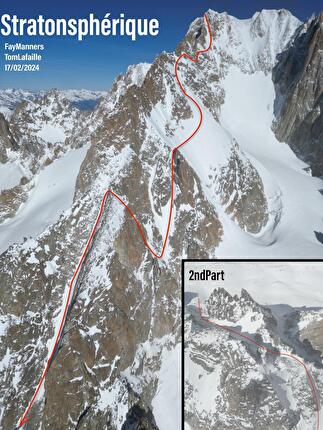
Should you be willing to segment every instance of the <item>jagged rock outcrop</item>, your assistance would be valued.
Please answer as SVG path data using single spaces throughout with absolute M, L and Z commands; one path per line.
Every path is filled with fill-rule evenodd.
M 7 150 L 12 150 L 14 151 L 18 149 L 17 144 L 10 130 L 9 125 L 7 121 L 2 113 L 0 113 L 0 161 L 1 163 L 5 163 L 8 161 Z
M 278 56 L 278 61 L 273 71 L 273 79 L 277 90 L 276 117 L 275 132 L 279 140 L 288 143 L 296 154 L 300 158 L 310 165 L 313 175 L 322 176 L 323 172 L 323 81 L 323 13 L 318 16 L 313 17 L 297 30 L 297 34 L 287 49 Z

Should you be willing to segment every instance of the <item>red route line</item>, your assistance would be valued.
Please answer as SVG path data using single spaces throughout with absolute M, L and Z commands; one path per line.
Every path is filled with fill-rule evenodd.
M 316 408 L 317 416 L 317 430 L 320 430 L 320 402 L 314 380 L 308 368 L 302 360 L 295 356 L 291 354 L 284 352 L 276 351 L 269 348 L 259 343 L 252 338 L 247 336 L 242 333 L 227 326 L 218 323 L 213 321 L 202 315 L 202 311 L 200 301 L 198 297 L 198 304 L 197 308 L 199 312 L 201 319 L 206 322 L 222 330 L 226 331 L 239 337 L 255 345 L 259 348 L 275 356 L 287 357 L 293 360 L 303 367 L 305 371 L 307 378 L 309 384 L 311 389 L 312 394 Z
M 207 13 L 204 17 L 207 27 L 209 35 L 209 44 L 207 48 L 199 51 L 192 57 L 185 53 L 181 54 L 176 60 L 174 68 L 176 80 L 183 94 L 197 107 L 199 114 L 199 121 L 197 126 L 190 136 L 181 143 L 172 149 L 171 154 L 171 197 L 167 228 L 166 233 L 161 252 L 160 254 L 153 250 L 146 238 L 140 223 L 130 208 L 113 190 L 109 189 L 105 192 L 100 205 L 100 209 L 94 225 L 76 269 L 70 282 L 63 315 L 61 320 L 58 332 L 55 339 L 55 343 L 35 391 L 25 411 L 19 420 L 18 425 L 19 429 L 32 418 L 28 415 L 35 402 L 49 369 L 61 336 L 65 322 L 73 290 L 74 283 L 82 266 L 91 244 L 101 218 L 106 200 L 110 194 L 118 200 L 125 208 L 133 219 L 140 234 L 143 242 L 153 256 L 157 259 L 161 259 L 164 255 L 169 236 L 172 217 L 175 188 L 174 174 L 175 168 L 175 155 L 178 149 L 185 145 L 197 133 L 201 126 L 203 118 L 203 114 L 199 105 L 186 91 L 179 78 L 178 71 L 179 62 L 182 58 L 186 58 L 194 63 L 198 63 L 200 54 L 205 53 L 210 50 L 213 42 L 211 29 Z

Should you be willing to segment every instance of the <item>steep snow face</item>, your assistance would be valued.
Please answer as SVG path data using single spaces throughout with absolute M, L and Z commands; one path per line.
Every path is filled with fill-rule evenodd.
M 266 75 L 262 72 L 257 72 L 251 75 L 243 73 L 237 68 L 232 66 L 223 82 L 223 86 L 225 93 L 225 101 L 221 109 L 220 124 L 235 137 L 246 156 L 250 158 L 261 176 L 264 187 L 269 208 L 270 218 L 265 228 L 247 244 L 244 235 L 230 236 L 230 243 L 224 240 L 222 247 L 219 251 L 221 255 L 240 255 L 244 246 L 250 255 L 268 255 L 268 249 L 271 255 L 276 256 L 296 255 L 305 257 L 322 255 L 322 246 L 317 240 L 313 231 L 322 231 L 322 222 L 323 200 L 320 194 L 322 183 L 320 179 L 311 176 L 307 169 L 307 165 L 298 159 L 288 146 L 277 141 L 271 128 L 274 118 L 273 110 L 275 95 L 274 87 L 270 75 Z M 232 239 L 236 244 L 236 248 L 232 250 Z
M 277 60 L 277 55 L 284 49 L 299 26 L 302 23 L 288 11 L 283 10 L 263 10 L 254 14 L 253 18 L 241 20 L 224 13 L 219 14 L 213 11 L 208 11 L 210 17 L 214 24 L 214 37 L 215 41 L 214 46 L 214 51 L 217 52 L 219 62 L 223 56 L 226 61 L 231 61 L 240 67 L 244 72 L 251 73 L 260 70 L 270 72 Z
M 181 428 L 181 382 L 178 376 L 181 372 L 181 344 L 177 344 L 176 347 L 170 350 L 163 348 L 161 359 L 161 364 L 158 376 L 158 386 L 157 391 L 152 403 L 153 410 L 156 422 L 160 430 L 175 430 Z M 168 410 L 168 414 L 164 412 Z
M 238 20 L 228 15 L 209 11 L 214 35 L 213 50 L 201 60 L 203 79 L 196 71 L 194 80 L 186 78 L 193 74 L 191 65 L 181 67 L 180 76 L 185 85 L 203 107 L 203 123 L 199 132 L 181 151 L 200 178 L 205 193 L 218 211 L 224 230 L 224 238 L 216 252 L 217 256 L 292 256 L 317 257 L 322 255 L 322 246 L 314 234 L 323 230 L 321 215 L 323 208 L 323 201 L 319 191 L 322 187 L 322 181 L 311 176 L 307 165 L 298 159 L 288 146 L 277 141 L 273 132 L 275 92 L 271 72 L 279 53 L 291 40 L 300 23 L 288 12 L 283 10 L 258 12 L 250 20 Z M 191 25 L 185 43 L 180 45 L 191 52 L 206 45 L 208 40 L 202 22 L 198 19 Z M 184 122 L 184 129 L 177 128 L 175 135 L 180 143 L 198 121 L 198 112 L 193 108 L 193 116 Z M 198 79 L 207 81 L 202 87 L 195 84 Z M 216 97 L 217 103 L 214 107 L 211 101 Z M 235 162 L 230 161 L 234 152 Z M 244 212 L 243 219 L 238 217 Z

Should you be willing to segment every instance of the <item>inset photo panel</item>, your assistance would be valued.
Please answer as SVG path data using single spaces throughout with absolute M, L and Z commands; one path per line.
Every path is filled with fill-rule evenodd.
M 265 430 L 320 430 L 320 400 L 323 390 L 323 261 L 281 260 L 183 260 L 182 269 L 183 333 L 182 355 L 183 411 L 183 429 L 188 430 L 240 430 L 244 429 Z

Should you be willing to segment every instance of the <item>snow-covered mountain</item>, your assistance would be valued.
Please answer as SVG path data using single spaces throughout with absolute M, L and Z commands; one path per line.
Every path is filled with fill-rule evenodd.
M 317 392 L 321 394 L 323 386 L 323 350 L 322 335 L 317 336 L 323 321 L 323 309 L 294 308 L 287 306 L 264 306 L 257 304 L 246 290 L 242 290 L 240 295 L 231 295 L 223 288 L 219 288 L 210 293 L 208 300 L 201 306 L 201 315 L 195 298 L 187 307 L 185 319 L 185 429 L 207 428 L 211 429 L 232 429 L 251 428 L 276 430 L 281 429 L 317 429 L 317 409 L 309 383 L 303 368 L 297 361 L 290 358 L 287 354 L 296 354 L 299 359 L 306 363 L 307 368 L 315 382 Z M 253 344 L 212 324 L 212 321 L 249 337 L 273 351 L 284 352 L 285 356 L 272 354 L 258 348 Z M 209 322 L 201 318 L 202 314 Z
M 280 121 L 295 121 L 295 111 L 286 119 L 275 108 L 277 101 L 288 104 L 288 98 L 271 75 L 274 67 L 278 71 L 283 52 L 291 52 L 298 34 L 306 34 L 311 25 L 301 23 L 286 10 L 259 12 L 246 21 L 209 10 L 208 14 L 214 41 L 212 49 L 201 56 L 197 65 L 184 58 L 178 70 L 185 90 L 197 100 L 203 111 L 203 122 L 199 133 L 177 152 L 175 162 L 175 202 L 169 242 L 163 260 L 155 260 L 144 245 L 132 219 L 115 199 L 108 198 L 92 245 L 78 278 L 60 344 L 34 408 L 30 428 L 53 429 L 98 428 L 121 429 L 136 428 L 178 430 L 180 418 L 180 382 L 174 383 L 179 373 L 181 324 L 180 265 L 182 257 L 321 257 L 323 249 L 317 234 L 323 231 L 322 179 L 311 175 L 310 167 L 298 158 L 288 144 L 280 142 L 275 134 Z M 58 91 L 41 94 L 17 105 L 10 116 L 0 115 L 0 168 L 6 175 L 1 175 L 0 214 L 0 301 L 1 305 L 0 330 L 0 428 L 13 428 L 29 402 L 49 354 L 62 311 L 62 298 L 66 297 L 67 287 L 95 221 L 104 192 L 111 187 L 128 204 L 142 225 L 148 242 L 159 251 L 165 234 L 170 201 L 170 175 L 171 149 L 186 139 L 198 123 L 198 112 L 181 91 L 174 77 L 174 63 L 183 50 L 191 54 L 208 46 L 208 34 L 203 18 L 196 18 L 174 53 L 161 53 L 151 65 L 143 64 L 130 67 L 124 76 L 119 77 L 92 111 L 80 111 L 67 98 Z M 305 43 L 303 49 L 310 51 L 311 46 Z
M 8 120 L 15 109 L 21 102 L 36 99 L 34 98 L 45 96 L 49 91 L 32 91 L 17 89 L 0 89 L 0 111 Z M 95 91 L 83 89 L 79 90 L 75 89 L 70 89 L 68 90 L 56 90 L 60 95 L 61 98 L 67 100 L 78 107 L 83 109 L 95 107 L 95 104 L 107 93 L 103 91 Z
M 34 93 L 30 91 L 15 89 L 0 89 L 0 112 L 8 119 L 13 111 L 17 105 L 23 101 L 30 99 L 34 97 Z

